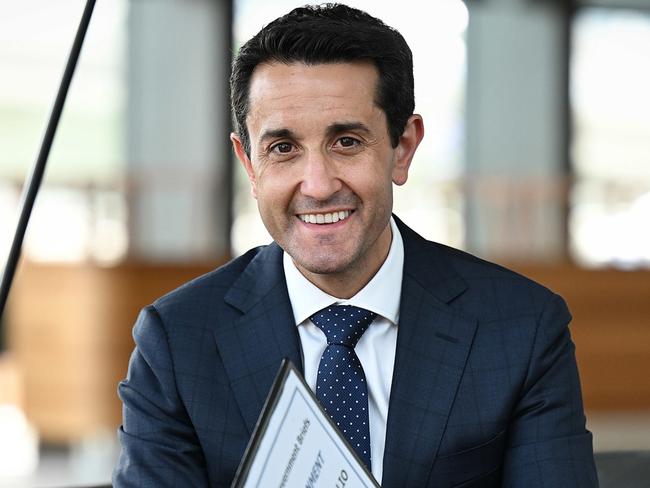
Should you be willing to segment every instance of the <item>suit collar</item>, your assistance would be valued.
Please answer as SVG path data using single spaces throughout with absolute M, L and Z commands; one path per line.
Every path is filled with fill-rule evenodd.
M 284 272 L 282 266 L 282 260 L 283 250 L 274 242 L 269 245 L 261 248 L 260 250 L 245 268 L 238 278 L 234 282 L 224 297 L 225 302 L 235 307 L 245 313 L 255 306 L 277 286 L 284 282 Z
M 451 408 L 457 392 L 477 326 L 476 318 L 464 316 L 450 304 L 466 290 L 467 285 L 451 265 L 449 255 L 441 246 L 428 242 L 396 219 L 404 240 L 405 248 L 405 267 L 402 288 L 396 357 L 390 397 L 382 485 L 387 486 L 426 486 L 444 433 Z
M 282 249 L 274 243 L 261 249 L 229 289 L 224 298 L 227 303 L 236 309 L 232 317 L 224 318 L 215 331 L 216 343 L 237 402 L 251 434 L 283 358 L 289 358 L 299 370 L 303 369 L 298 333 L 294 323 L 282 267 Z
M 433 297 L 446 305 L 466 290 L 467 284 L 451 265 L 448 257 L 441 251 L 446 247 L 426 240 L 403 223 L 398 217 L 394 216 L 396 222 L 404 240 L 405 264 L 405 274 L 418 283 Z

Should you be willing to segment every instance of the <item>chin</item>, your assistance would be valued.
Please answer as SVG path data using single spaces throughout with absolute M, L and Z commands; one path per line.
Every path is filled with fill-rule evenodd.
M 334 274 L 339 273 L 346 269 L 346 265 L 339 262 L 329 261 L 311 261 L 309 262 L 298 262 L 299 266 L 314 274 Z
M 324 275 L 341 273 L 350 268 L 351 262 L 353 260 L 346 259 L 342 259 L 342 256 L 339 254 L 334 256 L 309 256 L 309 259 L 293 258 L 299 267 L 304 269 L 311 273 Z

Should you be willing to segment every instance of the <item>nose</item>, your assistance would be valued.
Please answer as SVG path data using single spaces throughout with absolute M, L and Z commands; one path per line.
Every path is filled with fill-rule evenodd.
M 326 200 L 339 191 L 342 187 L 342 183 L 338 176 L 334 163 L 321 153 L 309 154 L 304 163 L 303 173 L 300 188 L 301 193 L 305 196 L 322 201 Z

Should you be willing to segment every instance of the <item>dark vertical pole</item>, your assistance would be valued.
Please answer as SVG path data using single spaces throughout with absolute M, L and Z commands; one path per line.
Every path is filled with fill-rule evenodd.
M 225 168 L 224 175 L 226 189 L 225 193 L 226 215 L 225 221 L 227 238 L 226 241 L 226 248 L 229 255 L 232 251 L 232 241 L 231 237 L 234 220 L 235 176 L 235 164 L 227 134 L 224 134 L 220 137 L 226 137 L 226 142 L 223 146 L 222 156 Z M 226 26 L 221 40 L 223 43 L 223 54 L 224 72 L 227 77 L 227 81 L 226 86 L 229 87 L 229 80 L 231 69 L 231 62 L 233 53 L 234 41 L 234 30 L 233 26 L 234 18 L 234 0 L 220 0 L 223 2 L 225 15 L 224 23 Z M 231 114 L 229 109 L 230 105 L 229 89 L 226 89 L 224 95 L 225 101 L 223 106 L 227 108 L 223 112 L 224 121 L 223 126 L 228 128 L 228 134 L 231 130 L 232 122 Z
M 95 4 L 95 0 L 87 0 L 85 8 L 71 49 L 65 69 L 47 125 L 37 159 L 25 184 L 21 197 L 20 214 L 16 230 L 8 258 L 2 276 L 0 287 L 0 321 L 1 321 L 11 286 L 20 257 L 22 245 L 35 200 L 45 171 L 47 161 L 70 86 Z M 4 332 L 0 330 L 0 336 L 4 336 Z

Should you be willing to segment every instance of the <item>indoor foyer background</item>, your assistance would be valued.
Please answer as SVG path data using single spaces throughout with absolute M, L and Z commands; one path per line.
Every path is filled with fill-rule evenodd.
M 296 4 L 288 1 L 226 0 L 115 0 L 98 3 L 30 227 L 19 272 L 0 331 L 0 485 L 48 486 L 107 481 L 115 454 L 115 430 L 121 414 L 115 386 L 124 373 L 133 344 L 129 332 L 139 308 L 165 292 L 250 247 L 268 242 L 243 175 L 229 150 L 228 68 L 232 51 L 266 23 Z M 526 0 L 438 1 L 400 1 L 350 1 L 399 29 L 414 49 L 417 111 L 425 117 L 426 135 L 406 186 L 396 190 L 396 212 L 422 235 L 519 269 L 561 293 L 570 304 L 585 399 L 597 450 L 650 448 L 650 256 L 650 2 L 646 0 L 603 0 L 575 3 Z M 35 154 L 84 2 L 80 0 L 0 0 L 0 259 L 4 263 L 15 221 L 21 187 Z

